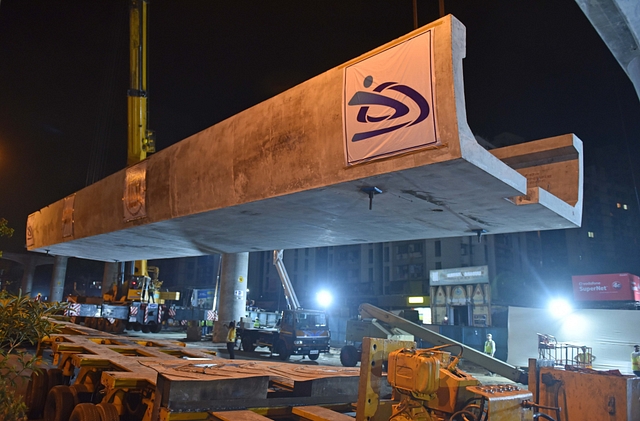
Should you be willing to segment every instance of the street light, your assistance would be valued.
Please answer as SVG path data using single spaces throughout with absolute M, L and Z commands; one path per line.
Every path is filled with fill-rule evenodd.
M 316 295 L 316 299 L 318 303 L 321 307 L 327 307 L 331 305 L 333 298 L 331 293 L 325 290 L 321 290 L 323 291 L 319 291 Z
M 566 316 L 573 311 L 572 307 L 569 302 L 563 299 L 554 299 L 550 301 L 548 308 L 552 315 L 556 318 L 560 318 Z

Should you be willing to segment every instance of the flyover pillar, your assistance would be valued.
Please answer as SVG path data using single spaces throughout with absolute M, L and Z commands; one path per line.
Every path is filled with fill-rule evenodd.
M 232 321 L 238 323 L 241 317 L 244 317 L 246 309 L 246 296 L 249 253 L 245 252 L 244 253 L 228 254 L 223 254 L 221 264 L 218 322 L 214 323 L 213 342 L 226 342 L 227 330 L 224 325 Z
M 106 262 L 104 266 L 103 278 L 102 282 L 102 286 L 101 290 L 103 295 L 112 288 L 114 283 L 118 284 L 118 278 L 120 263 L 116 262 Z
M 62 301 L 67 267 L 68 257 L 66 256 L 55 256 L 52 278 L 51 289 L 50 291 L 49 302 L 58 302 Z
M 22 291 L 23 295 L 27 295 L 31 294 L 32 289 L 33 285 L 33 281 L 35 270 L 36 265 L 33 257 L 31 256 L 28 260 L 24 265 L 24 271 L 21 286 Z

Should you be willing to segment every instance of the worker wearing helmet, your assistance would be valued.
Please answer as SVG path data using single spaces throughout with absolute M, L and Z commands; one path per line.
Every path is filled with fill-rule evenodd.
M 235 354 L 234 350 L 236 341 L 236 332 L 235 323 L 234 321 L 230 321 L 228 327 L 227 325 L 228 332 L 226 340 L 227 349 L 229 354 L 229 359 L 235 359 Z
M 491 334 L 487 334 L 486 336 L 486 340 L 484 346 L 484 353 L 493 357 L 495 353 L 496 347 L 495 343 L 492 339 L 492 335 Z
M 632 370 L 634 374 L 638 377 L 640 377 L 640 345 L 635 345 L 634 348 L 635 350 L 631 354 Z

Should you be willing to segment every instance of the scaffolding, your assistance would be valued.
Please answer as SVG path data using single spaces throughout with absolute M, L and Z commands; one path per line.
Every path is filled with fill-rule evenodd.
M 567 366 L 583 368 L 592 368 L 593 361 L 595 361 L 595 357 L 592 353 L 592 348 L 584 345 L 576 345 L 568 343 L 559 343 L 555 337 L 551 335 L 538 333 L 538 359 L 553 361 L 553 365 L 558 366 Z

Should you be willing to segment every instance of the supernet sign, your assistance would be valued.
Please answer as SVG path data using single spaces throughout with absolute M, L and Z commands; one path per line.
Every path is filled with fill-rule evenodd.
M 433 32 L 429 30 L 346 67 L 344 71 L 343 106 L 343 125 L 346 160 L 349 165 L 403 153 L 421 148 L 440 144 L 437 134 L 434 101 L 432 40 Z
M 617 273 L 615 274 L 572 276 L 574 298 L 579 301 L 640 301 L 640 277 L 627 273 Z

